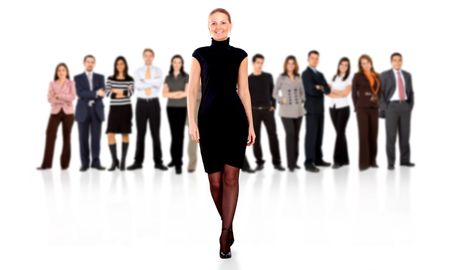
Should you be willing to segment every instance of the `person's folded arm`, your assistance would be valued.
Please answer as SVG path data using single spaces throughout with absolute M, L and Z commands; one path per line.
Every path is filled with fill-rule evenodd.
M 319 97 L 322 95 L 321 91 L 318 91 L 315 84 L 313 84 L 311 76 L 308 72 L 304 72 L 302 75 L 303 84 L 305 92 L 306 95 L 314 97 Z

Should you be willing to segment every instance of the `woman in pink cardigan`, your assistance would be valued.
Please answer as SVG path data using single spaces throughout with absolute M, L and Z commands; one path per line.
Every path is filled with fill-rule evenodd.
M 60 165 L 63 170 L 68 168 L 70 162 L 71 150 L 71 132 L 74 120 L 74 111 L 72 103 L 76 96 L 74 81 L 70 80 L 69 71 L 67 65 L 63 63 L 57 65 L 55 71 L 54 80 L 50 82 L 48 93 L 48 100 L 51 105 L 51 112 L 46 132 L 46 141 L 43 161 L 41 166 L 37 168 L 40 170 L 52 168 L 52 164 L 55 142 L 58 128 L 61 122 L 62 123 L 63 143 L 62 153 L 60 159 Z

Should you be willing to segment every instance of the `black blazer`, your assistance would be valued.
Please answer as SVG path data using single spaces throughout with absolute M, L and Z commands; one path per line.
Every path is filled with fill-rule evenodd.
M 89 108 L 89 101 L 94 100 L 93 107 L 99 121 L 104 121 L 104 105 L 102 101 L 103 97 L 98 97 L 96 94 L 97 90 L 101 89 L 105 89 L 105 81 L 104 76 L 93 72 L 93 90 L 91 91 L 89 86 L 89 82 L 86 73 L 78 74 L 74 78 L 78 100 L 76 107 L 75 113 L 75 117 L 76 121 L 80 122 L 84 122 L 87 116 Z
M 381 74 L 381 85 L 383 90 L 384 90 L 381 96 L 380 101 L 380 115 L 384 117 L 387 106 L 395 91 L 397 79 L 392 69 L 386 71 Z M 402 74 L 405 82 L 405 89 L 407 97 L 407 101 L 413 108 L 414 102 L 414 93 L 412 83 L 412 78 L 410 73 L 402 70 Z
M 303 71 L 302 76 L 303 83 L 305 91 L 305 104 L 304 106 L 307 114 L 312 113 L 324 113 L 324 94 L 329 94 L 331 90 L 325 78 L 322 73 L 317 71 L 317 73 L 313 71 L 309 66 Z M 316 85 L 320 85 L 323 86 L 323 91 L 319 91 L 316 89 Z
M 376 75 L 378 79 L 378 84 L 376 80 L 374 86 L 375 89 L 380 87 L 380 89 L 377 94 L 377 100 L 371 100 L 372 94 L 370 83 L 368 79 L 363 73 L 359 72 L 354 75 L 352 83 L 352 98 L 355 110 L 363 108 L 379 108 L 379 100 L 383 89 L 380 86 L 380 78 L 378 74 Z

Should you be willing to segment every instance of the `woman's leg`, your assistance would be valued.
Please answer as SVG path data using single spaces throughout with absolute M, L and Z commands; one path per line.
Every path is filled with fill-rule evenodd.
M 225 252 L 225 253 L 230 251 L 232 227 L 234 217 L 236 209 L 238 199 L 239 187 L 239 175 L 240 169 L 231 165 L 225 164 L 223 172 L 223 182 L 222 205 L 222 233 L 220 239 L 221 251 Z
M 48 124 L 46 132 L 46 140 L 44 154 L 43 160 L 40 168 L 44 169 L 52 167 L 52 163 L 54 150 L 54 147 L 56 139 L 57 131 L 60 121 L 60 120 L 58 116 L 59 115 L 51 114 L 49 118 Z
M 63 147 L 60 161 L 62 170 L 63 169 L 67 169 L 70 163 L 71 153 L 71 132 L 74 121 L 74 115 L 72 114 L 65 115 L 67 114 L 65 114 L 62 120 L 63 142 Z
M 358 131 L 359 137 L 359 166 L 360 170 L 364 170 L 368 168 L 370 166 L 369 153 L 369 129 L 368 125 L 369 125 L 367 114 L 367 111 L 363 109 L 359 109 L 357 112 Z
M 222 194 L 223 190 L 222 179 L 222 172 L 218 171 L 220 172 L 216 172 L 208 174 L 208 177 L 210 185 L 210 191 L 214 202 L 218 212 L 222 220 Z
M 166 109 L 169 125 L 171 137 L 170 151 L 171 155 L 171 160 L 170 164 L 173 165 L 175 165 L 175 160 L 174 160 L 176 155 L 175 150 L 175 144 L 176 136 L 175 131 L 176 129 L 175 124 L 176 120 L 175 119 L 176 117 L 175 108 L 167 107 Z
M 129 141 L 129 134 L 122 134 L 122 148 L 121 155 L 120 166 L 120 170 L 125 170 L 126 162 L 126 158 L 128 149 Z
M 288 169 L 292 171 L 295 169 L 295 151 L 294 147 L 295 141 L 295 134 L 293 120 L 290 118 L 281 117 L 282 121 L 285 131 L 285 141 L 286 147 L 287 161 Z
M 110 168 L 109 167 L 109 171 L 113 171 L 118 165 L 117 150 L 115 138 L 115 133 L 108 133 L 107 135 L 108 139 L 108 143 L 111 154 L 112 160 L 112 164 Z

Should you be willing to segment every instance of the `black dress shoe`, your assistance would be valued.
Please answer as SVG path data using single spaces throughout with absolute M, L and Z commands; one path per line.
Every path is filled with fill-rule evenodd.
M 255 171 L 255 170 L 249 167 L 243 167 L 242 170 L 243 172 L 250 173 L 254 173 Z
M 106 169 L 106 168 L 100 165 L 95 165 L 90 167 L 101 171 Z
M 182 167 L 180 166 L 175 166 L 175 170 L 176 174 L 181 174 L 182 172 Z
M 259 171 L 263 169 L 264 168 L 264 164 L 258 164 L 255 169 L 255 171 Z
M 394 170 L 395 169 L 394 165 L 389 165 L 388 168 L 388 170 Z
M 154 168 L 157 169 L 165 171 L 168 170 L 168 167 L 162 164 L 155 164 Z
M 374 168 L 378 168 L 379 166 L 376 164 L 371 164 L 370 167 Z
M 293 168 L 297 169 L 301 169 L 302 168 L 298 165 L 294 165 L 296 166 Z
M 274 165 L 274 169 L 281 171 L 285 171 L 285 168 L 281 165 Z
M 405 162 L 407 163 L 402 163 L 399 165 L 409 167 L 413 167 L 416 165 L 414 163 L 410 162 Z
M 334 169 L 338 169 L 342 167 L 342 165 L 338 163 L 334 163 L 332 167 Z
M 195 170 L 196 169 L 188 169 L 188 173 L 193 173 Z
M 306 171 L 310 172 L 317 173 L 320 171 L 317 167 L 311 164 L 307 165 L 305 165 L 305 167 Z
M 331 163 L 327 162 L 323 161 L 325 160 L 320 160 L 320 161 L 315 163 L 316 166 L 327 167 L 331 166 Z
M 137 164 L 135 163 L 127 167 L 127 170 L 133 170 L 142 169 L 142 165 L 141 164 Z
M 172 161 L 166 166 L 171 167 L 175 166 L 175 165 Z
M 366 171 L 369 167 L 360 167 L 359 169 L 362 173 L 362 171 Z
M 51 169 L 51 167 L 37 167 L 37 170 L 46 170 Z
M 84 172 L 88 170 L 90 168 L 87 166 L 83 166 L 80 168 L 80 172 Z

